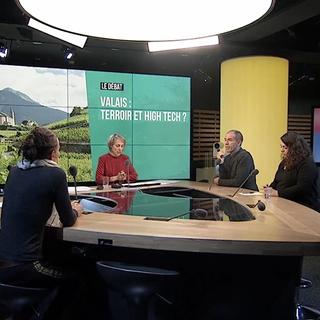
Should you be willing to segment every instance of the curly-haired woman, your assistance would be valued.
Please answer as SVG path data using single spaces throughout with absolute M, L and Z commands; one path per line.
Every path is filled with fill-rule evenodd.
M 53 132 L 47 128 L 35 127 L 23 142 L 19 152 L 22 156 L 22 160 L 10 170 L 5 187 L 1 219 L 0 246 L 0 259 L 8 265 L 6 272 L 2 270 L 0 278 L 4 276 L 8 282 L 13 281 L 18 284 L 26 284 L 34 286 L 46 286 L 57 281 L 65 275 L 56 269 L 43 260 L 43 242 L 46 223 L 50 216 L 54 205 L 58 213 L 60 220 L 64 227 L 72 226 L 82 212 L 82 206 L 75 202 L 71 203 L 68 192 L 66 174 L 58 165 L 59 155 L 59 140 Z
M 303 137 L 299 134 L 295 132 L 286 132 L 281 138 L 281 144 L 280 142 L 282 160 L 279 165 L 273 181 L 270 185 L 271 189 L 271 196 L 279 196 L 296 202 L 309 207 L 320 212 L 320 207 L 319 194 L 317 188 L 318 170 L 313 160 L 309 146 Z

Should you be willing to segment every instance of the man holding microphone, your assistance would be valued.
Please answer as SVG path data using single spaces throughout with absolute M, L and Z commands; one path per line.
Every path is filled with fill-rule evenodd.
M 244 182 L 247 177 L 248 179 L 242 187 L 248 189 L 258 191 L 255 175 L 252 175 L 248 178 L 248 177 L 255 168 L 253 159 L 250 153 L 241 147 L 243 140 L 243 136 L 241 132 L 237 130 L 231 130 L 226 133 L 224 141 L 225 141 L 225 150 L 220 150 L 217 155 L 218 162 L 219 166 L 219 177 L 214 178 L 214 183 L 221 186 L 238 187 Z

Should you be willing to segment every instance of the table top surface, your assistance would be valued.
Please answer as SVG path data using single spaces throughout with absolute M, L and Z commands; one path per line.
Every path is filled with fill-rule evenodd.
M 277 197 L 265 200 L 262 194 L 250 193 L 242 194 L 238 193 L 235 197 L 231 198 L 236 188 L 221 187 L 215 185 L 209 190 L 209 184 L 191 181 L 178 181 L 172 183 L 162 184 L 161 188 L 176 189 L 186 188 L 214 195 L 205 199 L 175 196 L 169 201 L 167 195 L 150 194 L 150 190 L 159 188 L 159 186 L 145 186 L 137 189 L 127 188 L 116 190 L 101 190 L 98 194 L 95 189 L 90 190 L 98 195 L 116 200 L 123 199 L 123 203 L 114 211 L 109 213 L 95 212 L 80 217 L 74 226 L 63 229 L 62 240 L 96 244 L 109 244 L 122 247 L 183 251 L 190 252 L 201 252 L 235 254 L 281 255 L 320 255 L 320 214 L 315 211 L 294 202 Z M 205 208 L 206 214 L 201 219 L 189 213 L 183 217 L 166 221 L 146 220 L 145 216 L 159 216 L 172 217 L 181 212 L 186 212 L 196 208 Z M 216 204 L 223 201 L 228 204 L 235 203 L 236 213 L 229 209 L 224 210 Z M 259 200 L 263 201 L 266 206 L 265 211 L 260 211 L 257 207 L 250 209 L 247 204 L 255 204 Z M 246 214 L 252 215 L 252 219 L 238 219 Z M 78 194 L 88 194 L 88 190 L 78 192 Z M 166 205 L 168 200 L 171 205 Z M 145 193 L 142 189 L 148 189 Z
M 107 213 L 103 212 L 94 212 L 81 216 L 73 226 L 61 229 L 61 240 L 93 244 L 105 244 L 123 247 L 192 252 L 199 252 L 233 254 L 282 255 L 302 256 L 307 255 L 320 255 L 320 213 L 294 202 L 278 197 L 264 199 L 261 193 L 240 192 L 231 198 L 236 188 L 221 187 L 214 185 L 209 191 L 209 184 L 191 181 L 167 181 L 163 183 L 133 188 L 110 189 L 98 190 L 93 187 L 78 188 L 79 197 L 93 194 L 99 197 L 107 198 L 118 204 Z M 55 212 L 48 221 L 48 226 L 62 228 Z M 265 204 L 266 208 L 263 212 L 256 207 L 250 209 L 248 205 L 255 204 L 260 200 Z M 159 221 L 155 219 L 145 220 L 146 216 L 164 219 Z M 178 218 L 173 218 L 179 214 L 183 215 Z

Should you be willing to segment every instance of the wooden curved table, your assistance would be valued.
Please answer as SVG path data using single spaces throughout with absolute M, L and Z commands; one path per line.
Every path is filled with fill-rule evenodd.
M 248 203 L 252 204 L 260 200 L 266 204 L 266 211 L 260 211 L 256 208 L 250 210 L 257 219 L 250 221 L 237 222 L 179 219 L 175 219 L 167 222 L 144 220 L 144 217 L 138 216 L 117 214 L 95 213 L 83 216 L 71 227 L 63 229 L 63 240 L 85 243 L 96 244 L 104 240 L 115 246 L 137 248 L 153 249 L 216 253 L 238 254 L 273 255 L 295 255 L 299 256 L 320 254 L 320 213 L 286 199 L 275 197 L 267 200 L 261 195 L 242 195 L 238 193 L 233 200 L 246 207 Z M 214 186 L 208 192 L 208 184 L 188 181 L 182 181 L 167 186 L 174 186 L 190 188 L 229 198 L 236 188 Z M 173 217 L 177 212 L 172 212 Z
M 243 195 L 239 194 L 231 198 L 246 209 L 248 204 L 255 204 L 259 199 L 267 205 L 265 211 L 259 211 L 257 207 L 250 209 L 256 220 L 238 222 L 185 219 L 175 219 L 168 221 L 160 221 L 144 220 L 143 216 L 119 214 L 95 213 L 83 216 L 71 227 L 63 229 L 62 240 L 93 245 L 102 244 L 107 249 L 106 257 L 135 262 L 142 251 L 142 263 L 158 265 L 179 270 L 183 285 L 181 289 L 183 300 L 179 308 L 184 311 L 177 319 L 190 320 L 201 319 L 233 320 L 238 319 L 282 319 L 295 320 L 296 298 L 301 276 L 303 255 L 320 255 L 320 214 L 306 207 L 285 199 L 276 197 L 267 200 L 261 195 Z M 236 188 L 213 186 L 210 191 L 207 183 L 183 181 L 167 185 L 193 189 L 228 198 L 233 194 Z M 171 212 L 169 216 L 175 216 L 178 212 Z
M 73 227 L 61 228 L 54 217 L 49 222 L 50 229 L 58 239 L 63 240 L 63 245 L 80 247 L 79 252 L 86 252 L 87 247 L 95 252 L 98 247 L 98 255 L 90 255 L 94 260 L 111 259 L 163 267 L 178 270 L 181 275 L 181 300 L 178 308 L 181 313 L 174 319 L 181 320 L 206 319 L 227 320 L 244 319 L 248 320 L 279 319 L 295 320 L 296 291 L 300 281 L 303 255 L 320 255 L 320 214 L 308 208 L 288 200 L 280 198 L 264 199 L 262 195 L 243 195 L 239 193 L 232 199 L 248 210 L 247 204 L 255 204 L 259 199 L 266 204 L 266 211 L 259 211 L 257 207 L 250 210 L 256 219 L 249 221 L 221 221 L 186 219 L 175 219 L 168 221 L 145 220 L 142 211 L 134 209 L 136 215 L 105 213 L 93 213 L 80 217 Z M 235 188 L 213 186 L 209 192 L 207 183 L 180 181 L 166 186 L 193 189 L 227 198 L 234 193 Z M 179 212 L 171 211 L 167 215 L 174 216 Z M 117 192 L 120 190 L 103 190 L 102 192 Z

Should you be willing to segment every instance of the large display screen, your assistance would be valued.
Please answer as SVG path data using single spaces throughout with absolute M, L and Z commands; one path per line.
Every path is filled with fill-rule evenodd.
M 127 139 L 126 152 L 138 173 L 139 180 L 160 179 L 189 179 L 190 175 L 190 78 L 183 77 L 122 73 L 13 66 L 0 65 L 0 177 L 0 183 L 4 183 L 8 172 L 7 167 L 14 164 L 19 160 L 17 152 L 22 140 L 34 126 L 44 126 L 53 130 L 58 136 L 61 146 L 61 156 L 59 165 L 67 171 L 69 165 L 75 165 L 78 169 L 78 180 L 84 182 L 94 181 L 98 157 L 108 152 L 107 139 L 112 133 L 119 133 Z
M 313 110 L 313 128 L 312 145 L 314 161 L 319 165 L 320 165 L 320 105 L 319 107 L 315 107 Z

